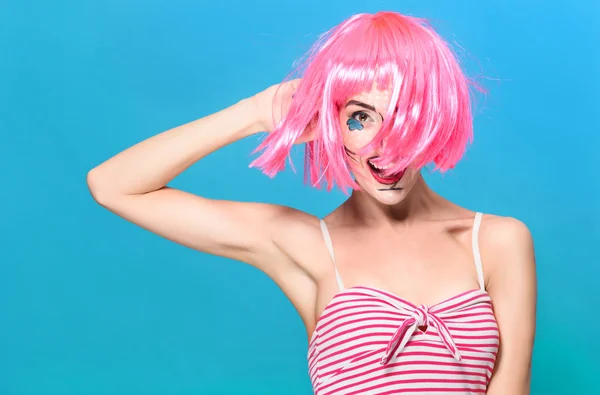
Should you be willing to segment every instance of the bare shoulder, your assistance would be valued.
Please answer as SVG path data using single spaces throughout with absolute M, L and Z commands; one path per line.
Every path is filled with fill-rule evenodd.
M 284 292 L 295 307 L 307 328 L 313 328 L 315 324 L 315 308 L 317 302 L 318 284 L 331 268 L 330 259 L 321 229 L 319 217 L 291 208 L 279 208 L 278 213 L 272 220 L 270 225 L 272 234 L 272 240 L 285 257 L 285 261 L 292 263 L 288 265 L 273 265 L 274 270 L 270 275 Z
M 484 215 L 481 226 L 480 243 L 484 270 L 488 271 L 486 289 L 491 299 L 500 335 L 500 347 L 494 372 L 487 391 L 495 394 L 514 393 L 524 394 L 529 392 L 532 351 L 536 329 L 537 286 L 533 240 L 530 230 L 524 222 L 515 218 L 489 215 Z
M 319 227 L 319 219 L 315 216 L 303 211 L 293 208 L 285 206 L 279 206 L 276 215 L 272 217 L 271 227 L 274 233 L 273 237 L 275 241 L 284 245 L 293 240 L 293 245 L 298 244 L 305 244 L 314 238 Z
M 489 273 L 490 285 L 494 284 L 494 278 L 505 275 L 530 275 L 535 272 L 535 267 L 534 244 L 532 235 L 528 226 L 522 221 L 516 218 L 486 214 L 483 217 L 479 236 L 483 262 L 486 264 Z
M 273 239 L 277 246 L 282 251 L 314 280 L 318 280 L 328 258 L 328 254 L 321 229 L 319 218 L 303 211 L 288 207 L 281 207 L 278 211 L 278 215 L 275 216 L 271 225 L 273 233 Z
M 513 217 L 501 216 L 489 214 L 484 214 L 482 221 L 481 232 L 482 236 L 488 241 L 488 244 L 499 245 L 502 247 L 532 244 L 532 238 L 531 233 L 527 225 L 519 219 Z

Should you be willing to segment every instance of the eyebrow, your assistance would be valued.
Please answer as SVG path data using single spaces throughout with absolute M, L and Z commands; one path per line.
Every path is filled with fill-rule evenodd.
M 345 107 L 351 106 L 352 105 L 356 105 L 372 111 L 375 112 L 377 112 L 375 107 L 373 106 L 360 101 L 355 100 L 351 100 L 346 103 Z
M 383 121 L 384 119 L 383 115 L 379 112 L 377 112 L 376 108 L 373 106 L 360 101 L 355 100 L 351 100 L 346 103 L 345 108 L 349 107 L 347 106 L 355 105 L 369 110 L 378 113 Z

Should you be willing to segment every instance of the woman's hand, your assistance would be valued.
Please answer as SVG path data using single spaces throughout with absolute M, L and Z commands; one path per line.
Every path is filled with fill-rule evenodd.
M 294 79 L 270 87 L 250 98 L 257 112 L 257 128 L 266 132 L 273 132 L 287 114 L 294 99 L 293 96 L 297 89 L 302 79 Z M 307 130 L 303 134 L 295 143 L 298 144 L 308 142 L 314 138 L 314 132 L 316 124 L 316 117 L 309 125 Z
M 274 85 L 257 94 L 250 99 L 253 103 L 256 109 L 257 113 L 258 126 L 265 132 L 272 132 L 287 113 L 292 102 L 294 94 L 301 80 L 295 79 Z

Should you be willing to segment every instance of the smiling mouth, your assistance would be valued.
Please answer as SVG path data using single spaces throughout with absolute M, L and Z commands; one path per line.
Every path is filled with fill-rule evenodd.
M 396 174 L 389 176 L 382 176 L 385 169 L 378 167 L 370 161 L 375 158 L 370 158 L 367 162 L 370 171 L 375 180 L 379 183 L 385 185 L 395 186 L 402 178 L 405 173 L 404 170 Z M 387 188 L 382 190 L 399 190 L 403 189 L 394 187 L 392 188 Z

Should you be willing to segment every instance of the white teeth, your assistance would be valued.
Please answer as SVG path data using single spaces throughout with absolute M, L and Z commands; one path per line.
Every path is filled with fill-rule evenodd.
M 386 170 L 390 168 L 391 166 L 392 165 L 382 166 L 378 166 L 374 164 L 370 161 L 368 161 L 370 165 L 371 165 L 375 168 L 379 170 Z

